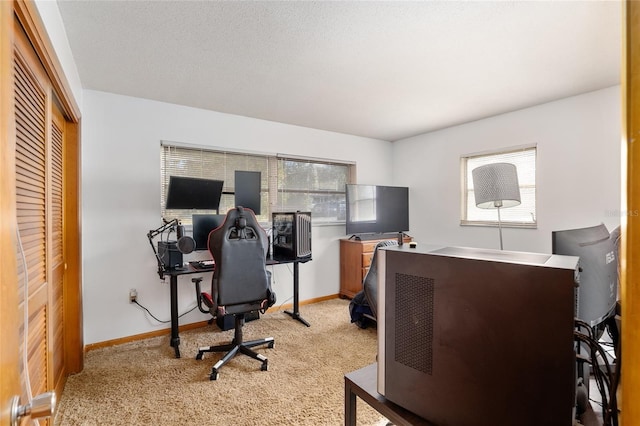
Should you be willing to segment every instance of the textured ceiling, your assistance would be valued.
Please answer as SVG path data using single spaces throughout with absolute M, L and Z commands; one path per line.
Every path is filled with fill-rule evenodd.
M 478 2 L 262 1 L 57 1 L 84 88 L 156 100 L 251 117 L 391 141 L 422 133 L 618 84 L 620 80 L 622 2 L 585 1 Z

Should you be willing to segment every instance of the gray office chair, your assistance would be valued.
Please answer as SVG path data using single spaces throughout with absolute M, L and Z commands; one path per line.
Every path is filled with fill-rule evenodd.
M 235 323 L 234 337 L 232 343 L 200 348 L 195 359 L 201 360 L 205 352 L 227 352 L 211 369 L 210 380 L 217 380 L 219 369 L 239 352 L 262 362 L 261 370 L 267 371 L 268 359 L 250 348 L 264 344 L 273 349 L 275 341 L 272 337 L 244 342 L 242 330 L 246 314 L 257 311 L 264 312 L 275 303 L 275 295 L 271 288 L 271 277 L 266 268 L 266 259 L 268 244 L 267 234 L 260 226 L 252 210 L 236 207 L 227 213 L 224 223 L 209 234 L 208 246 L 215 263 L 211 291 L 211 295 L 203 292 L 199 295 L 199 300 L 205 303 L 213 316 L 233 314 Z
M 369 322 L 377 323 L 377 317 L 378 289 L 377 278 L 378 274 L 377 267 L 378 248 L 397 245 L 397 241 L 393 240 L 385 240 L 377 243 L 374 249 L 373 255 L 369 269 L 363 281 L 363 290 L 358 293 L 352 300 L 350 304 L 350 309 L 351 321 L 356 323 L 361 328 L 366 328 Z

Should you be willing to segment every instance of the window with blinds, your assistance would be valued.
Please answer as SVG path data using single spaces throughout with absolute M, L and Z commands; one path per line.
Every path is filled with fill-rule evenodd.
M 505 208 L 500 210 L 502 226 L 535 228 L 537 226 L 536 217 L 536 146 L 521 147 L 508 149 L 495 152 L 475 155 L 461 156 L 462 178 L 462 210 L 461 225 L 493 225 L 498 223 L 497 213 L 495 209 L 483 209 L 476 207 L 472 175 L 472 170 L 483 165 L 502 162 L 515 164 L 517 170 L 521 199 L 521 204 L 515 207 Z
M 279 211 L 311 211 L 314 223 L 344 222 L 346 217 L 346 204 L 345 185 L 349 182 L 351 165 L 285 158 L 278 158 L 278 200 L 277 204 Z
M 176 210 L 165 210 L 167 192 L 170 176 L 193 177 L 220 180 L 224 181 L 222 198 L 220 202 L 219 213 L 224 214 L 235 205 L 235 170 L 261 172 L 261 214 L 256 217 L 262 223 L 271 222 L 271 212 L 300 211 L 311 211 L 314 224 L 344 222 L 345 218 L 345 184 L 350 180 L 352 164 L 311 159 L 289 158 L 284 156 L 235 152 L 211 149 L 178 146 L 163 142 L 161 146 L 161 212 L 165 219 L 179 219 L 184 225 L 190 225 L 192 214 L 210 214 L 216 211 Z

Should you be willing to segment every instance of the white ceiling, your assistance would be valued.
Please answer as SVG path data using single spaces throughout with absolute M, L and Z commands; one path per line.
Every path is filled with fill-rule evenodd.
M 622 9 L 619 1 L 538 1 L 534 2 L 436 1 L 409 2 L 387 1 L 152 1 L 57 0 L 84 88 L 150 99 L 291 124 L 392 141 L 433 130 L 619 84 L 620 78 Z

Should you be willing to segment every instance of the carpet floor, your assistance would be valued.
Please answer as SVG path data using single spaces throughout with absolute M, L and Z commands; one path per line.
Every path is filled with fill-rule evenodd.
M 350 323 L 347 300 L 334 299 L 302 306 L 299 313 L 312 325 L 308 328 L 281 311 L 264 314 L 259 320 L 247 322 L 244 327 L 245 341 L 270 336 L 275 338 L 275 347 L 271 349 L 265 347 L 256 349 L 268 358 L 268 371 L 260 371 L 261 363 L 244 355 L 238 355 L 220 370 L 218 381 L 209 381 L 209 374 L 212 366 L 222 354 L 205 354 L 203 360 L 194 359 L 199 347 L 227 343 L 233 338 L 233 330 L 221 331 L 214 325 L 180 333 L 182 358 L 176 360 L 168 335 L 90 351 L 86 354 L 84 371 L 69 377 L 57 407 L 54 425 L 183 425 L 192 424 L 277 425 L 344 425 L 344 374 L 376 362 L 376 329 L 372 327 L 363 330 Z M 386 424 L 385 420 L 366 404 L 358 400 L 358 425 L 369 426 Z

